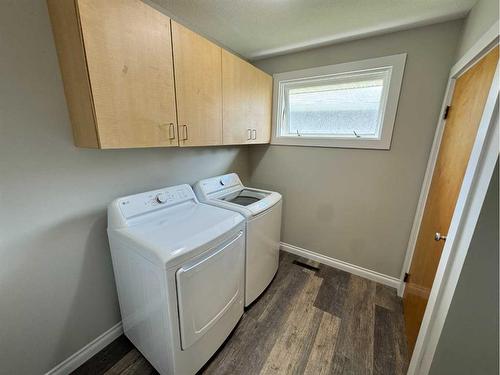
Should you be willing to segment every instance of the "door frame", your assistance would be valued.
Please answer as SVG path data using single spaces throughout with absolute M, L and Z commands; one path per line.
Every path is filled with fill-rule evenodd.
M 432 361 L 460 274 L 485 196 L 499 153 L 499 120 L 498 113 L 499 91 L 499 67 L 497 66 L 473 147 L 444 247 L 409 367 L 407 375 L 428 375 Z M 499 22 L 497 21 L 466 53 L 452 68 L 450 74 L 433 142 L 409 240 L 406 255 L 401 274 L 401 282 L 398 292 L 399 297 L 403 295 L 405 286 L 403 280 L 410 267 L 425 206 L 428 195 L 446 121 L 441 117 L 447 106 L 451 103 L 456 79 L 499 43 Z

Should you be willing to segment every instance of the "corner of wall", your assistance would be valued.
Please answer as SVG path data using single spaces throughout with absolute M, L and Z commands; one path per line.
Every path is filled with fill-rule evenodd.
M 465 19 L 459 44 L 457 49 L 455 61 L 458 61 L 474 44 L 483 34 L 499 20 L 499 4 L 498 0 L 478 0 L 474 6 L 473 6 Z

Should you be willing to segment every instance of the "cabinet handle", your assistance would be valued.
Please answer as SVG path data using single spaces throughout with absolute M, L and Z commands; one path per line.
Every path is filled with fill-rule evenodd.
M 187 125 L 183 125 L 183 141 L 189 140 L 188 139 L 188 130 Z
M 252 129 L 248 128 L 247 131 L 247 140 L 251 140 L 252 138 Z
M 175 132 L 174 123 L 169 123 L 169 139 L 171 140 L 175 139 Z
M 252 139 L 255 140 L 256 140 L 256 132 L 257 134 L 256 129 L 252 129 Z

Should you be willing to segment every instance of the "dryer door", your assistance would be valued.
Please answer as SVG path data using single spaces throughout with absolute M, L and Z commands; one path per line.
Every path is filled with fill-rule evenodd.
M 216 325 L 220 320 L 229 319 L 234 319 L 234 308 L 240 310 L 237 321 L 243 312 L 244 278 L 244 234 L 241 230 L 235 237 L 181 267 L 176 273 L 176 278 L 181 340 L 181 346 L 184 351 L 192 345 L 212 328 L 217 329 Z M 228 322 L 220 323 L 225 326 Z

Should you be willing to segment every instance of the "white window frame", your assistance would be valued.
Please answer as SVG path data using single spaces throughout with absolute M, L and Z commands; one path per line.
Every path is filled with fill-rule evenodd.
M 406 59 L 406 53 L 358 61 L 274 74 L 272 135 L 271 144 L 282 145 L 349 148 L 390 149 L 394 125 L 402 82 Z M 298 136 L 282 135 L 282 130 L 284 126 L 284 113 L 287 87 L 295 84 L 300 85 L 301 81 L 329 79 L 339 76 L 354 75 L 361 73 L 380 72 L 380 71 L 389 73 L 384 80 L 384 88 L 382 94 L 380 111 L 379 115 L 380 127 L 378 137 L 360 137 L 355 135 L 321 136 L 302 135 Z M 389 84 L 385 86 L 386 79 Z

